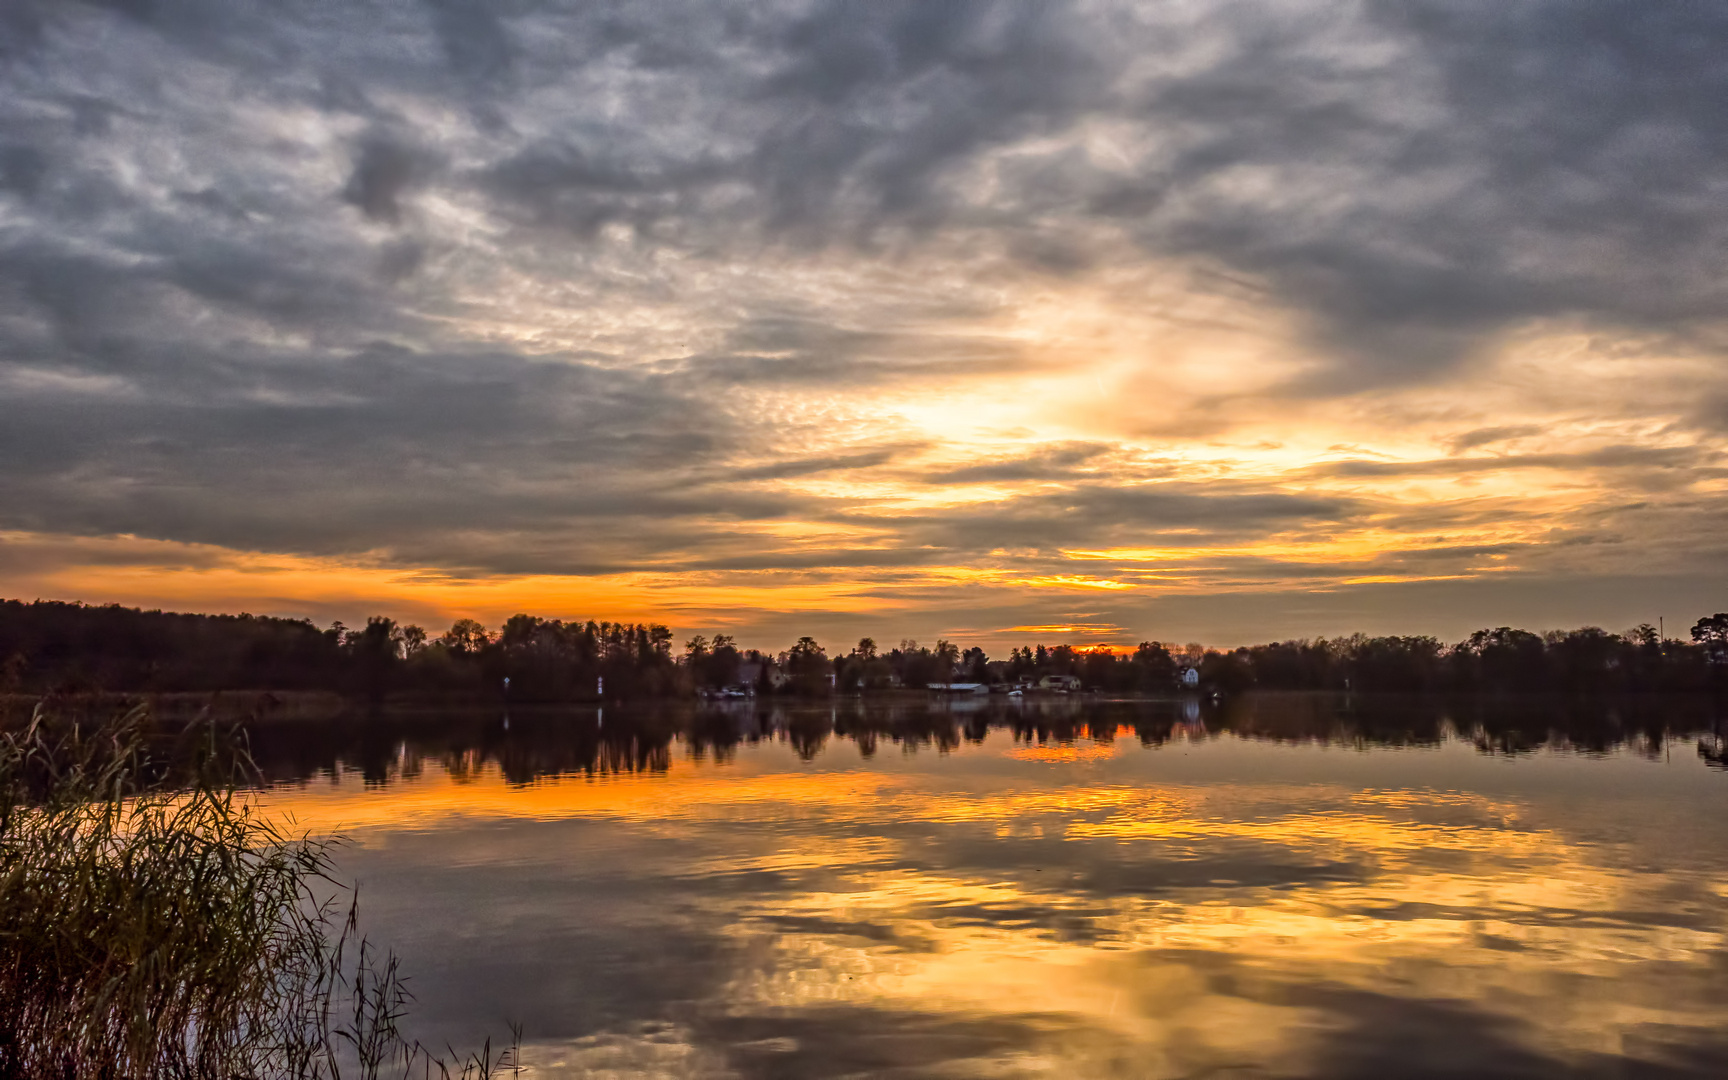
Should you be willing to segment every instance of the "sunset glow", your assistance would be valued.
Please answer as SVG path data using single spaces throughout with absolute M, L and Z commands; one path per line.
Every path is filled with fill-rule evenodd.
M 0 583 L 7 595 L 357 620 L 376 613 L 439 627 L 458 617 L 644 618 L 778 648 L 799 634 L 933 637 L 999 627 L 1109 624 L 1119 646 L 1154 637 L 1224 643 L 1369 630 L 1461 635 L 1480 625 L 1681 622 L 1722 605 L 1727 464 L 1719 157 L 1707 90 L 1653 90 L 1677 65 L 1592 67 L 1620 45 L 1534 11 L 1428 23 L 1363 5 L 1254 4 L 1044 11 L 699 5 L 607 12 L 551 7 L 450 16 L 261 9 L 200 31 L 78 6 L 45 14 L 23 63 L 0 70 L 0 115 L 20 147 L 0 174 L 0 388 L 9 406 Z M 1631 31 L 1647 60 L 1706 37 L 1653 23 Z
M 0 0 L 0 937 L 0 1076 L 422 1076 L 685 1080 L 936 1078 L 1459 1080 L 1728 1076 L 1728 3 L 1493 0 Z
M 1721 925 L 1705 917 L 1644 924 L 1633 917 L 1663 904 L 1653 890 L 1709 890 L 1709 880 L 1677 871 L 1655 878 L 1615 845 L 1582 841 L 1596 817 L 1560 822 L 1542 800 L 1405 784 L 1367 788 L 1322 781 L 1151 782 L 1142 770 L 1176 769 L 1121 728 L 1112 741 L 1021 742 L 1002 732 L 945 756 L 940 769 L 867 765 L 841 745 L 800 766 L 769 741 L 725 767 L 675 756 L 659 775 L 567 776 L 513 784 L 477 756 L 431 763 L 364 790 L 351 775 L 269 792 L 265 805 L 318 828 L 342 827 L 384 855 L 414 837 L 437 838 L 443 851 L 473 867 L 512 866 L 562 850 L 488 846 L 500 820 L 534 826 L 538 844 L 589 822 L 641 846 L 642 871 L 716 883 L 676 909 L 680 924 L 710 926 L 743 958 L 710 993 L 732 1014 L 785 1016 L 841 1008 L 1083 1027 L 1086 1035 L 1047 1047 L 1050 1068 L 1069 1071 L 1133 1045 L 1135 1075 L 1188 1075 L 1180 1062 L 1207 1052 L 1320 1076 L 1341 1022 L 1337 1004 L 1387 995 L 1518 1003 L 1520 1046 L 1562 1060 L 1620 1052 L 1650 1015 L 1662 1015 L 1673 1039 L 1704 1039 L 1723 1014 L 1719 1003 L 1633 982 L 1638 1003 L 1551 988 L 1627 978 L 1645 968 L 1695 973 L 1722 944 Z M 1082 873 L 1088 857 L 1167 866 L 1198 862 L 1212 873 L 1314 874 L 1319 867 L 1348 868 L 1335 880 L 1165 880 L 1145 894 Z M 622 1031 L 609 1040 L 537 1046 L 541 1061 L 597 1069 L 636 1047 Z M 1199 735 L 1183 752 L 1244 767 L 1275 750 Z M 698 855 L 662 868 L 649 845 L 702 843 Z M 1472 748 L 1458 743 L 1424 752 L 1452 768 L 1468 767 Z M 986 836 L 1006 855 L 1000 865 L 967 862 Z M 673 1026 L 656 1037 L 676 1044 L 701 1040 Z M 1326 752 L 1284 750 L 1323 770 Z M 615 872 L 603 863 L 577 869 L 602 882 Z

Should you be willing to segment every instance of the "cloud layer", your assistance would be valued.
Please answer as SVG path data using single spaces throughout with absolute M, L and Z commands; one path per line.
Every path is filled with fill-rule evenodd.
M 1220 636 L 1332 632 L 1340 614 L 1302 625 L 1317 597 L 1350 595 L 1363 623 L 1405 616 L 1397 587 L 1458 581 L 1456 621 L 1483 580 L 1517 580 L 1568 612 L 1579 581 L 1653 577 L 1720 589 L 1728 427 L 1727 327 L 1728 16 L 1708 5 L 1269 3 L 1130 5 L 409 2 L 329 4 L 148 0 L 9 5 L 0 23 L 0 513 L 8 591 L 110 599 L 104 566 L 134 566 L 118 600 L 246 605 L 321 613 L 397 603 L 435 615 L 532 603 L 774 632 L 800 618 L 841 633 L 870 620 L 925 632 L 1084 622 L 1128 634 L 1179 634 L 1203 595 L 1280 597 L 1282 622 L 1198 621 Z M 1635 614 L 1605 590 L 1599 620 Z

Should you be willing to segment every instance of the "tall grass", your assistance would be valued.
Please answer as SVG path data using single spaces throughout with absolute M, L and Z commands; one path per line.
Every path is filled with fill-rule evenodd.
M 411 1001 L 394 955 L 380 953 L 357 932 L 355 895 L 335 875 L 332 840 L 293 835 L 260 813 L 243 793 L 251 765 L 240 742 L 205 721 L 166 741 L 153 735 L 142 709 L 94 726 L 54 719 L 38 708 L 27 725 L 0 734 L 0 1077 L 226 1080 L 281 1077 L 305 1080 L 400 1075 L 486 1077 L 513 1065 L 514 1051 L 448 1060 L 405 1040 L 397 1024 Z

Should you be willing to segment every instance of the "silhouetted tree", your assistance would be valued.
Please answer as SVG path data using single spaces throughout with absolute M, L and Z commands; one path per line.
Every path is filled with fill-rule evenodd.
M 960 671 L 963 681 L 980 682 L 987 682 L 989 678 L 988 667 L 988 656 L 982 648 L 974 647 L 964 651 L 959 657 Z
M 1702 618 L 1695 623 L 1690 632 L 1691 640 L 1696 644 L 1703 647 L 1712 658 L 1721 657 L 1728 658 L 1728 613 L 1718 613 L 1711 616 Z
M 423 629 L 376 616 L 359 628 L 253 616 L 209 616 L 47 602 L 0 601 L 0 655 L 8 693 L 333 689 L 379 702 L 389 694 L 496 699 L 507 676 L 513 701 L 592 701 L 603 677 L 608 698 L 656 697 L 736 684 L 746 659 L 762 693 L 771 688 L 773 663 L 758 652 L 742 653 L 728 636 L 692 636 L 675 662 L 670 629 L 658 625 L 550 620 L 521 613 L 510 617 L 495 636 L 476 620 L 460 619 L 433 641 Z M 1484 629 L 1449 647 L 1428 636 L 1368 636 L 1275 642 L 1227 651 L 1144 642 L 1132 653 L 1064 644 L 1019 646 L 993 664 L 983 649 L 940 640 L 933 650 L 908 639 L 883 655 L 869 637 L 832 662 L 814 639 L 803 637 L 781 658 L 795 693 L 822 694 L 833 683 L 849 691 L 950 681 L 1034 680 L 1044 675 L 1077 674 L 1088 688 L 1116 692 L 1171 693 L 1179 663 L 1197 665 L 1207 685 L 1220 691 L 1246 688 L 1381 691 L 1566 691 L 1582 695 L 1706 689 L 1728 672 L 1728 613 L 1699 619 L 1689 641 L 1665 640 L 1646 624 L 1617 635 L 1592 626 L 1540 635 L 1508 627 Z M 1508 728 L 1513 743 L 1540 735 Z
M 452 626 L 441 638 L 442 643 L 454 653 L 465 656 L 476 655 L 491 642 L 490 634 L 484 626 L 475 620 L 468 618 L 463 618 L 455 622 Z
M 1143 691 L 1165 690 L 1172 685 L 1175 675 L 1175 665 L 1168 651 L 1160 642 L 1141 642 L 1129 661 L 1133 667 L 1133 688 Z
M 831 671 L 824 650 L 812 637 L 804 636 L 784 656 L 782 664 L 790 680 L 789 686 L 795 692 L 808 695 L 824 694 L 830 689 L 829 678 Z

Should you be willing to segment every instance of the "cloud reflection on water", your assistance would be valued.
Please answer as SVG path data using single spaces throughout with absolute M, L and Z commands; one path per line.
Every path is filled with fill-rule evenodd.
M 359 842 L 346 862 L 363 880 L 375 933 L 403 949 L 421 997 L 420 1023 L 477 1030 L 510 1015 L 526 1022 L 530 1060 L 554 1072 L 624 1076 L 1401 1076 L 1720 1075 L 1728 1010 L 1728 851 L 1724 784 L 1685 743 L 1669 762 L 1630 752 L 1492 757 L 1452 734 L 1417 751 L 1183 737 L 1143 750 L 1104 726 L 1095 737 L 1045 743 L 996 728 L 941 754 L 863 755 L 852 741 L 803 755 L 789 735 L 744 744 L 722 762 L 676 760 L 662 772 L 514 781 L 484 757 L 371 788 L 346 779 L 271 791 L 271 804 L 318 828 L 346 822 Z

